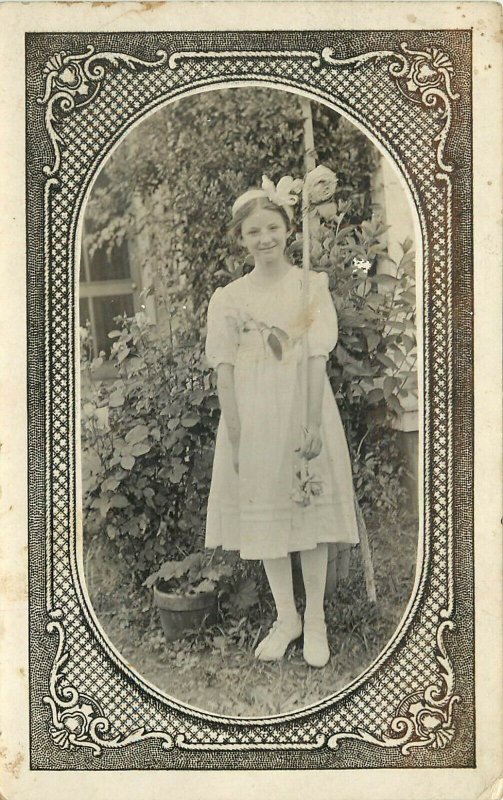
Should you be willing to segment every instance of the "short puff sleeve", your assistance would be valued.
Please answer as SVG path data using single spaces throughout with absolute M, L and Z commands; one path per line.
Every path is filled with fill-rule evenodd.
M 208 306 L 207 321 L 207 331 L 205 351 L 206 357 L 210 366 L 215 369 L 222 363 L 234 364 L 238 345 L 238 330 L 236 321 L 225 299 L 225 291 L 221 288 L 217 288 L 211 298 Z
M 338 326 L 336 310 L 329 289 L 327 273 L 314 273 L 310 274 L 311 283 L 310 292 L 310 323 L 307 335 L 309 357 L 322 356 L 326 359 L 337 343 L 338 335 Z

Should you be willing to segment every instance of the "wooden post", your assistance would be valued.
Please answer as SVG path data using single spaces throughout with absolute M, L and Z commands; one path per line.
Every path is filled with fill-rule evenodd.
M 304 121 L 304 148 L 305 152 L 304 156 L 305 168 L 306 173 L 314 169 L 316 165 L 313 127 L 311 102 L 306 98 L 301 97 L 300 100 L 302 113 Z
M 303 304 L 306 311 L 306 319 L 309 297 L 310 244 L 309 217 L 309 204 L 305 186 L 302 195 L 303 251 Z M 304 163 L 306 175 L 316 167 L 315 149 L 311 102 L 306 98 L 301 98 L 301 107 L 304 123 Z M 302 396 L 302 426 L 307 427 L 308 393 L 308 360 L 307 333 L 304 333 L 303 340 L 301 374 Z M 327 597 L 335 591 L 337 580 L 337 545 L 329 545 L 329 554 L 325 592 Z M 303 465 L 307 470 L 307 461 Z
M 376 592 L 373 565 L 365 521 L 360 507 L 355 495 L 355 504 L 360 544 L 360 548 L 364 571 L 367 595 L 370 602 L 376 602 Z M 350 547 L 343 547 L 330 543 L 325 594 L 326 598 L 335 591 L 338 578 L 343 580 L 348 577 L 350 551 Z M 304 187 L 302 195 L 303 251 L 303 303 L 307 313 L 309 294 L 310 247 L 309 216 L 309 206 L 307 194 Z M 306 174 L 316 167 L 315 150 L 311 103 L 307 98 L 300 98 L 301 107 L 304 124 L 304 158 Z M 308 398 L 308 362 L 307 333 L 303 338 L 301 372 L 302 400 L 302 423 L 305 428 L 307 424 Z M 307 468 L 307 462 L 304 462 L 304 468 Z
M 303 304 L 304 318 L 307 322 L 308 314 L 309 292 L 310 250 L 309 215 L 309 198 L 304 181 L 302 196 L 302 222 L 303 244 Z M 314 146 L 314 139 L 311 104 L 307 98 L 301 98 L 301 106 L 304 122 L 305 170 L 306 174 L 315 167 Z M 305 430 L 307 426 L 308 408 L 308 360 L 307 331 L 306 327 L 302 340 L 301 386 L 302 394 L 302 425 Z
M 363 564 L 367 595 L 369 602 L 376 603 L 376 592 L 373 563 L 369 543 L 366 525 L 360 506 L 355 496 L 355 508 L 357 520 L 361 554 Z
M 309 209 L 308 198 L 304 187 L 302 193 L 302 221 L 303 243 L 303 283 L 302 300 L 305 318 L 307 320 L 309 293 L 310 247 L 309 238 Z M 304 167 L 306 173 L 315 167 L 313 130 L 311 104 L 309 99 L 300 97 L 301 110 L 304 122 Z M 301 366 L 301 423 L 304 430 L 307 426 L 308 402 L 308 361 L 307 330 L 302 337 Z M 302 573 L 299 554 L 295 553 L 292 561 L 293 567 L 294 585 L 298 595 L 304 594 L 304 587 L 301 578 Z M 301 459 L 300 469 L 304 477 L 307 470 L 307 459 Z

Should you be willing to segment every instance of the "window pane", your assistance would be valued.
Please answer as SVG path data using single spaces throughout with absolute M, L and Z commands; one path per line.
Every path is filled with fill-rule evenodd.
M 85 327 L 90 320 L 90 316 L 89 301 L 87 298 L 80 298 L 79 301 L 79 327 Z
M 104 351 L 108 357 L 113 341 L 108 338 L 108 333 L 118 327 L 116 322 L 113 321 L 115 317 L 124 315 L 131 316 L 134 314 L 133 296 L 129 294 L 127 295 L 118 295 L 92 298 L 95 321 L 96 341 L 97 352 Z
M 101 281 L 117 279 L 127 279 L 131 277 L 127 241 L 123 240 L 121 244 L 113 247 L 109 250 L 105 247 L 96 250 L 90 260 L 90 281 Z
M 85 266 L 85 255 L 84 246 L 82 243 L 81 252 L 80 262 L 79 275 L 79 281 L 82 282 L 86 281 Z

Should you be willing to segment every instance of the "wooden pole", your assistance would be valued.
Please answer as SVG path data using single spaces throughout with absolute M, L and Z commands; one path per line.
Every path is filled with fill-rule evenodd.
M 306 322 L 308 317 L 309 287 L 310 252 L 309 209 L 309 204 L 305 187 L 302 194 L 303 249 L 303 304 Z M 316 167 L 314 137 L 311 102 L 306 98 L 301 98 L 301 106 L 304 123 L 304 162 L 306 175 Z M 308 394 L 308 360 L 307 331 L 303 337 L 301 382 L 302 388 L 302 425 L 307 428 Z M 329 597 L 335 590 L 337 583 L 337 545 L 330 545 L 325 590 L 325 596 Z M 307 462 L 303 461 L 303 468 L 307 470 Z
M 304 123 L 304 143 L 305 155 L 304 153 L 305 169 L 306 173 L 314 169 L 316 165 L 314 139 L 311 103 L 309 99 L 301 97 L 300 99 L 302 112 Z
M 302 306 L 303 312 L 303 319 L 307 322 L 308 312 L 309 288 L 310 251 L 309 228 L 309 205 L 305 185 L 302 192 L 302 210 L 303 256 Z M 303 120 L 304 138 L 304 168 L 306 173 L 315 167 L 314 150 L 314 140 L 312 120 L 311 104 L 309 99 L 300 97 L 300 103 Z M 303 431 L 307 428 L 308 410 L 308 365 L 307 324 L 302 337 L 302 345 L 300 370 L 301 392 L 301 423 Z M 305 590 L 301 577 L 302 573 L 299 553 L 295 553 L 292 560 L 294 583 L 296 587 L 296 593 L 302 594 Z M 307 459 L 302 458 L 300 465 L 302 478 L 307 477 Z
M 360 547 L 365 579 L 367 595 L 369 602 L 376 603 L 376 591 L 374 571 L 372 558 L 366 525 L 360 506 L 355 496 L 355 509 L 357 518 Z
M 302 196 L 302 222 L 303 244 L 303 315 L 305 327 L 302 342 L 301 380 L 302 402 L 302 427 L 307 429 L 308 413 L 308 358 L 307 329 L 309 293 L 310 247 L 309 216 L 309 199 L 304 181 Z M 304 143 L 305 153 L 304 158 L 306 174 L 315 167 L 315 154 L 311 102 L 306 98 L 300 98 L 301 107 L 304 124 Z M 303 461 L 303 469 L 307 470 L 307 460 Z

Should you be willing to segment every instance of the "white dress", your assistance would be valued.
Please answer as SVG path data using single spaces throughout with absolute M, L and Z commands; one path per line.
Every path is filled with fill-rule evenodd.
M 239 551 L 243 559 L 260 559 L 286 556 L 290 552 L 315 548 L 318 543 L 331 542 L 358 543 L 358 537 L 350 461 L 345 435 L 331 386 L 325 375 L 321 423 L 322 450 L 319 456 L 309 462 L 310 471 L 322 479 L 322 493 L 305 506 L 293 499 L 298 482 L 296 474 L 300 466 L 298 450 L 302 441 L 300 372 L 303 331 L 307 325 L 308 352 L 310 356 L 327 356 L 337 342 L 337 316 L 329 291 L 327 274 L 310 272 L 309 311 L 307 315 L 302 306 L 302 270 L 293 267 L 271 288 L 262 288 L 248 275 L 214 292 L 208 310 L 206 353 L 210 365 L 215 368 L 221 363 L 233 364 L 235 388 L 240 420 L 239 475 L 234 471 L 231 446 L 222 414 L 218 428 L 207 513 L 206 546 Z

